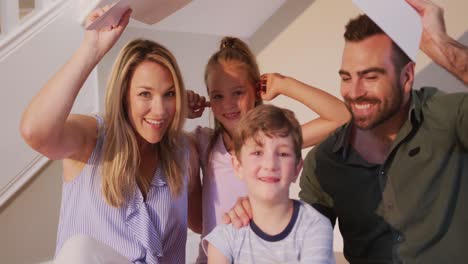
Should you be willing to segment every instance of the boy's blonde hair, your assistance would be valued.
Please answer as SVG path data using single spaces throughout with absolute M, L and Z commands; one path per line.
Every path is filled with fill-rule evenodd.
M 149 61 L 154 62 L 168 69 L 172 76 L 175 88 L 176 109 L 175 114 L 166 132 L 160 142 L 154 144 L 155 153 L 159 159 L 158 164 L 164 172 L 169 187 L 173 196 L 181 195 L 184 184 L 184 165 L 179 161 L 182 151 L 180 144 L 180 139 L 182 135 L 182 130 L 186 114 L 186 107 L 185 90 L 180 70 L 175 58 L 167 48 L 151 40 L 137 39 L 128 43 L 120 52 L 114 64 L 110 78 L 107 85 L 105 111 L 104 115 L 106 139 L 103 146 L 102 157 L 102 190 L 107 203 L 115 207 L 123 206 L 129 197 L 133 194 L 135 187 L 139 186 L 143 194 L 147 194 L 150 188 L 151 180 L 139 176 L 139 170 L 142 160 L 137 139 L 138 135 L 129 120 L 126 102 L 126 96 L 134 71 L 142 62 Z
M 253 138 L 255 141 L 259 131 L 270 137 L 284 137 L 291 136 L 293 144 L 293 149 L 296 156 L 296 165 L 302 158 L 301 152 L 303 141 L 301 127 L 293 112 L 289 110 L 270 105 L 261 105 L 249 111 L 240 121 L 236 132 L 234 136 L 234 148 L 236 157 L 240 162 L 240 153 L 243 146 L 247 140 Z

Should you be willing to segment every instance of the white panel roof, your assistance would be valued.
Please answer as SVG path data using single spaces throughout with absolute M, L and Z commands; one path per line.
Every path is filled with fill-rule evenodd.
M 223 35 L 231 35 L 243 38 L 248 38 L 272 15 L 287 1 L 285 0 L 193 0 L 193 1 L 154 25 L 149 25 L 133 20 L 131 21 L 130 26 L 134 27 L 154 29 L 163 31 L 186 32 L 202 34 Z

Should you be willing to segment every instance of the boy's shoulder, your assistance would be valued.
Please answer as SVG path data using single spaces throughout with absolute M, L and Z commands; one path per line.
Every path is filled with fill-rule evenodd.
M 239 241 L 243 241 L 250 228 L 249 225 L 240 228 L 236 228 L 231 224 L 218 224 L 209 234 L 202 239 L 202 247 L 207 255 L 208 243 L 210 243 L 227 256 L 231 256 L 233 254 L 233 250 L 236 251 L 235 249 L 239 247 L 238 244 Z
M 246 235 L 250 228 L 249 225 L 244 226 L 240 228 L 236 228 L 231 224 L 219 224 L 204 238 L 214 238 L 221 239 L 229 241 L 235 241 L 242 237 Z
M 242 227 L 238 228 L 234 227 L 232 223 L 228 224 L 224 224 L 218 224 L 215 228 L 215 229 L 219 229 L 219 232 L 225 232 L 233 235 L 238 234 L 242 234 L 248 231 L 249 227 L 249 225 L 246 225 Z
M 305 202 L 303 201 L 298 200 L 294 200 L 294 201 L 299 203 L 300 205 L 299 216 L 301 220 L 311 224 L 327 224 L 325 225 L 331 224 L 329 219 L 323 215 L 313 207 Z

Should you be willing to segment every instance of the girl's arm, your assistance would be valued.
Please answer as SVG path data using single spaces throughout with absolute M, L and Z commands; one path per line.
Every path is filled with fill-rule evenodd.
M 302 103 L 318 114 L 319 117 L 302 125 L 303 143 L 303 149 L 317 144 L 325 138 L 332 132 L 339 127 L 350 120 L 351 116 L 348 110 L 342 101 L 330 94 L 322 90 L 301 82 L 293 78 L 274 73 L 272 74 L 263 74 L 261 78 L 266 90 L 260 92 L 263 100 L 271 100 L 280 94 L 285 95 Z
M 123 16 L 117 26 L 96 31 L 86 31 L 82 43 L 69 60 L 46 84 L 32 100 L 24 111 L 20 125 L 20 132 L 27 143 L 35 150 L 52 159 L 79 158 L 89 151 L 90 144 L 94 144 L 97 132 L 97 125 L 94 118 L 80 115 L 70 115 L 71 109 L 79 91 L 92 70 L 118 39 L 129 22 L 130 9 Z M 96 19 L 104 13 L 105 9 L 93 11 L 88 19 L 88 23 Z

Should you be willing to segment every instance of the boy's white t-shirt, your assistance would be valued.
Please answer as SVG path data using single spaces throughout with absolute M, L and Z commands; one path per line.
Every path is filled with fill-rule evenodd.
M 219 225 L 203 239 L 203 249 L 207 252 L 209 242 L 227 257 L 231 263 L 259 263 L 263 264 L 272 263 L 322 263 L 324 264 L 335 263 L 333 252 L 333 230 L 330 221 L 309 205 L 301 201 L 294 200 L 294 208 L 291 220 L 287 227 L 280 234 L 271 236 L 263 232 L 257 227 L 252 220 L 249 225 L 239 229 L 234 228 L 232 224 L 226 225 L 225 224 Z

